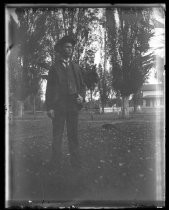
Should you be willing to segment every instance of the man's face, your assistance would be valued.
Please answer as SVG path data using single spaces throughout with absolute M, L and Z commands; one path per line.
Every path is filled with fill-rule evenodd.
M 63 46 L 63 54 L 62 52 L 63 57 L 67 58 L 71 57 L 73 51 L 73 47 L 71 43 L 64 43 Z

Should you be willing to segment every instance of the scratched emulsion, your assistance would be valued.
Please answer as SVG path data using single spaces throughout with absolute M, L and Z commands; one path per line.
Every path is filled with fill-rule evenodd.
M 161 111 L 160 113 L 156 113 L 156 140 L 155 144 L 156 154 L 156 175 L 156 200 L 159 201 L 164 201 L 165 199 L 165 138 L 164 133 L 165 129 L 164 112 Z M 161 131 L 163 132 L 160 132 Z

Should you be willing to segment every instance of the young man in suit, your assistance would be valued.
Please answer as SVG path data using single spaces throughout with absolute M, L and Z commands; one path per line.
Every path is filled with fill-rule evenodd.
M 52 119 L 53 132 L 52 153 L 52 157 L 51 159 L 52 163 L 52 167 L 56 168 L 60 168 L 61 164 L 61 159 L 62 155 L 61 146 L 65 122 L 66 122 L 68 142 L 70 157 L 70 161 L 73 168 L 81 168 L 79 149 L 78 134 L 78 113 L 82 105 L 83 99 L 82 95 L 84 90 L 84 85 L 80 69 L 78 65 L 71 61 L 73 50 L 75 43 L 74 39 L 70 36 L 64 36 L 55 46 L 55 52 L 59 54 L 56 59 L 49 71 L 47 83 L 46 94 L 46 104 L 47 112 L 48 116 Z

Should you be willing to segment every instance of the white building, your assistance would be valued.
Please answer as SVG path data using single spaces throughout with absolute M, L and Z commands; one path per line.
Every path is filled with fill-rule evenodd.
M 160 108 L 164 107 L 164 88 L 163 84 L 144 84 L 141 90 L 142 94 L 142 99 L 143 105 L 142 103 L 142 108 Z

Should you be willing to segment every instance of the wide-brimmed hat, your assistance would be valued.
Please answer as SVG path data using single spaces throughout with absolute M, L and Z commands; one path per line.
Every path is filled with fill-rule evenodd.
M 56 44 L 54 48 L 56 50 L 54 51 L 59 51 L 65 42 L 66 43 L 70 43 L 74 46 L 75 45 L 75 41 L 73 37 L 74 36 L 68 35 L 63 37 L 56 43 Z

